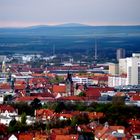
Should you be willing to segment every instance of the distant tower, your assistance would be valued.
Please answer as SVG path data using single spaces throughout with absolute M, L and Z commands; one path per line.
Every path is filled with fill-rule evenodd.
M 2 73 L 5 73 L 6 71 L 6 65 L 4 60 L 2 63 Z
M 66 80 L 66 90 L 67 96 L 72 96 L 74 94 L 74 90 L 72 78 L 72 74 L 71 74 L 68 72 Z
M 55 56 L 55 45 L 53 45 L 53 56 Z
M 16 79 L 14 78 L 12 78 L 11 81 L 10 86 L 11 84 L 11 88 L 14 92 L 15 87 L 15 83 Z
M 98 58 L 97 53 L 97 42 L 95 38 L 95 42 L 94 55 L 94 65 L 98 64 L 97 63 L 97 56 Z
M 29 96 L 30 94 L 30 90 L 29 79 L 27 79 L 26 82 L 26 90 L 25 88 L 26 92 L 26 95 Z
M 116 57 L 117 61 L 119 61 L 119 59 L 124 58 L 125 58 L 125 49 L 121 48 L 119 48 L 118 50 L 117 48 Z

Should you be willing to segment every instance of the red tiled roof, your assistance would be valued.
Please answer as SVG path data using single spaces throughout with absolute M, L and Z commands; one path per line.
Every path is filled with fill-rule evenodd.
M 44 83 L 48 83 L 48 80 L 44 77 L 39 77 L 37 78 L 33 78 L 29 80 L 29 84 L 33 84 Z
M 49 115 L 50 117 L 53 116 L 54 112 L 53 110 L 45 109 L 39 109 L 41 110 L 36 110 L 36 117 L 38 118 L 42 117 L 40 118 L 46 117 L 46 119 Z
M 70 96 L 66 97 L 61 97 L 57 99 L 62 100 L 67 100 L 80 101 L 85 99 L 83 97 L 75 96 Z
M 112 132 L 116 131 L 121 129 L 121 130 L 125 131 L 125 127 L 121 126 L 109 126 L 105 127 L 105 126 L 100 129 L 98 130 L 95 130 L 95 136 L 100 139 L 100 138 L 104 137 L 104 135 L 108 134 L 112 135 Z
M 33 140 L 34 135 L 31 133 L 20 133 L 18 136 L 18 140 Z
M 0 105 L 0 112 L 5 112 L 6 111 L 10 112 L 14 112 L 15 110 L 12 106 L 8 105 Z
M 14 88 L 16 90 L 24 90 L 26 87 L 26 85 L 15 85 Z
M 129 92 L 128 95 L 130 96 L 134 96 L 135 95 L 140 96 L 140 93 L 138 92 Z
M 131 97 L 130 100 L 135 101 L 140 101 L 140 96 L 139 95 L 135 95 Z
M 85 93 L 87 97 L 91 97 L 95 99 L 97 99 L 101 96 L 100 91 L 99 89 L 93 88 L 88 88 L 85 92 Z
M 48 140 L 49 137 L 48 134 L 42 134 L 36 133 L 34 137 L 35 140 Z
M 61 117 L 69 119 L 73 117 L 73 115 L 71 114 L 62 113 L 58 114 L 54 114 L 58 117 Z
M 31 76 L 36 77 L 43 77 L 44 75 L 44 73 L 39 74 L 41 73 L 32 73 Z
M 53 85 L 53 92 L 60 93 L 65 93 L 66 91 L 66 85 Z
M 125 96 L 125 93 L 121 92 L 118 92 L 114 95 L 117 96 Z
M 99 119 L 105 116 L 104 115 L 102 112 L 89 112 L 88 115 L 89 119 Z
M 57 135 L 62 135 L 66 134 L 64 135 L 69 134 L 72 129 L 71 127 L 66 127 L 64 128 L 58 128 L 60 129 L 56 128 L 51 129 L 51 133 Z
M 92 129 L 86 125 L 82 124 L 84 125 L 79 125 L 78 127 L 80 128 L 82 132 L 92 132 Z
M 22 85 L 26 84 L 25 80 L 16 80 L 14 84 L 17 85 Z
M 0 132 L 4 134 L 5 133 L 7 132 L 7 126 L 3 125 L 5 124 L 0 124 Z
M 85 91 L 86 95 L 86 96 L 91 97 L 96 97 L 97 99 L 102 95 L 99 93 L 103 92 L 112 91 L 115 89 L 113 88 L 106 87 L 104 88 L 96 87 L 98 88 L 89 88 Z
M 75 134 L 71 134 L 69 135 L 56 135 L 54 140 L 78 140 L 78 138 L 79 136 Z
M 134 134 L 139 133 L 140 135 L 140 120 L 138 119 L 132 119 L 128 121 L 130 126 L 129 129 L 131 134 Z
M 11 87 L 9 83 L 0 83 L 0 89 L 11 89 Z
M 92 79 L 94 80 L 101 81 L 108 81 L 108 76 L 94 76 Z
M 32 96 L 34 97 L 30 96 L 26 96 L 24 97 L 20 97 L 15 99 L 15 101 L 20 102 L 25 102 L 32 101 L 36 98 L 37 98 L 42 101 L 46 101 L 44 100 L 48 101 L 46 100 L 53 101 L 54 101 L 54 98 L 50 97 L 44 97 Z
M 50 97 L 54 98 L 54 95 L 50 93 L 30 93 L 30 96 L 35 97 L 33 96 L 40 97 Z

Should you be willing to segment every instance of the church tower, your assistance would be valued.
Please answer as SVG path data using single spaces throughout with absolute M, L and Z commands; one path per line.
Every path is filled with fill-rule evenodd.
M 72 96 L 74 94 L 74 90 L 72 78 L 72 74 L 71 74 L 68 72 L 66 80 L 66 90 L 67 96 Z
M 2 73 L 5 74 L 6 72 L 6 65 L 4 60 L 2 63 Z

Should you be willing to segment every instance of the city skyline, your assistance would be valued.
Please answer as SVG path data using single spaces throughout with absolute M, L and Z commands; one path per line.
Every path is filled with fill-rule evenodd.
M 0 27 L 21 27 L 39 25 L 54 25 L 68 23 L 80 23 L 90 25 L 96 25 L 94 26 L 101 25 L 140 25 L 140 14 L 139 16 L 140 11 L 139 7 L 140 5 L 140 1 L 138 0 L 125 0 L 121 1 L 121 0 L 116 1 L 114 0 L 86 0 L 88 1 L 82 0 L 76 0 L 78 1 L 70 0 L 72 1 L 60 0 L 56 1 L 56 0 L 27 0 L 23 1 L 15 0 L 8 1 L 10 0 L 0 0 Z

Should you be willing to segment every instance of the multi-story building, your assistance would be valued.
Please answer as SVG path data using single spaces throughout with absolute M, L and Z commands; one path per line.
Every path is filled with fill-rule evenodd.
M 72 77 L 72 81 L 75 83 L 82 84 L 86 84 L 84 83 L 88 84 L 89 83 L 89 79 L 86 77 L 81 77 L 75 76 L 77 77 Z
M 120 76 L 121 74 L 125 74 L 127 75 L 127 79 L 126 84 L 129 85 L 136 85 L 140 84 L 140 53 L 134 53 L 133 52 L 132 57 L 130 57 L 122 59 L 119 60 L 119 72 Z
M 119 59 L 119 73 L 120 75 L 128 73 L 127 72 L 127 59 L 125 58 L 121 59 Z
M 134 54 L 136 53 L 132 54 L 132 57 L 128 58 L 126 58 L 127 60 L 127 84 L 130 85 L 136 85 L 140 84 L 140 54 Z
M 108 86 L 112 87 L 116 86 L 125 85 L 136 85 L 140 84 L 140 53 L 134 53 L 133 52 L 132 57 L 130 57 L 122 59 L 119 60 L 119 75 L 115 75 L 115 65 L 114 68 L 108 71 L 113 75 L 111 76 L 109 76 L 108 81 Z M 111 72 L 110 72 L 111 70 L 113 71 Z M 121 76 L 122 74 L 123 76 L 123 77 Z M 124 77 L 125 76 L 127 77 Z
M 109 74 L 114 75 L 120 74 L 119 73 L 119 65 L 114 63 L 110 64 L 109 65 Z
M 116 56 L 117 60 L 118 60 L 122 58 L 125 58 L 125 49 L 121 48 L 120 48 L 118 49 L 117 50 Z
M 124 85 L 122 86 L 127 85 L 127 78 L 124 74 L 124 76 L 112 76 L 114 75 L 108 77 L 108 86 L 111 87 L 119 86 Z

